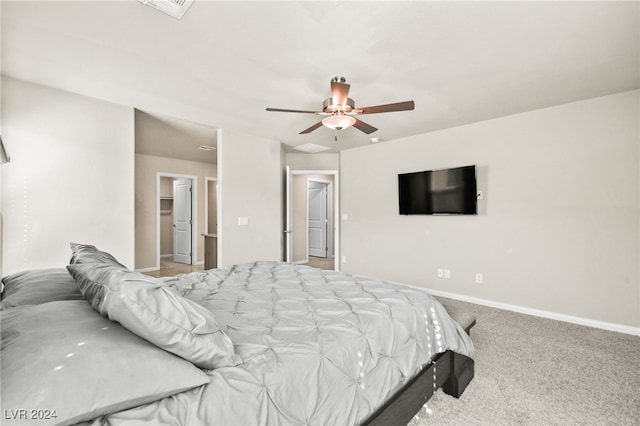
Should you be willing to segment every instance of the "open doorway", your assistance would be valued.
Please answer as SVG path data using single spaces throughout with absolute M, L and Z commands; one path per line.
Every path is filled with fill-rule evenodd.
M 205 177 L 205 232 L 203 236 L 205 240 L 204 253 L 205 270 L 217 268 L 219 262 L 218 255 L 219 251 L 218 242 L 218 205 L 219 203 L 217 178 Z
M 291 170 L 287 170 L 285 250 L 287 262 L 305 264 L 323 269 L 338 270 L 340 265 L 337 259 L 339 248 L 336 244 L 339 240 L 339 224 L 337 220 L 339 209 L 338 182 L 338 170 Z
M 157 177 L 157 263 L 160 269 L 166 269 L 167 265 L 177 267 L 181 265 L 194 265 L 197 258 L 197 214 L 193 214 L 197 211 L 197 176 L 158 172 Z
M 135 270 L 146 273 L 160 273 L 164 275 L 190 272 L 189 268 L 196 270 L 204 265 L 204 234 L 206 220 L 204 216 L 205 196 L 205 177 L 217 175 L 217 128 L 172 117 L 142 111 L 135 109 Z M 160 255 L 172 255 L 172 249 L 162 249 L 159 242 L 160 236 L 160 222 L 170 218 L 170 214 L 160 215 L 158 211 L 167 210 L 174 200 L 159 201 L 158 175 L 168 177 L 182 177 L 194 180 L 192 218 L 191 264 L 178 264 L 188 268 L 182 268 L 178 271 L 169 270 L 165 271 L 160 262 Z M 164 196 L 171 198 L 172 194 L 165 192 Z M 158 206 L 162 201 L 163 207 Z
M 205 234 L 217 235 L 217 223 L 218 219 L 217 215 L 218 205 L 218 189 L 217 178 L 209 177 L 204 178 L 206 182 L 205 203 Z

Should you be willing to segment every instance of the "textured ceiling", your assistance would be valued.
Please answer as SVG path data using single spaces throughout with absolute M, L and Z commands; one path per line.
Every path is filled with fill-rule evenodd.
M 289 145 L 320 144 L 339 150 L 367 144 L 373 135 L 385 143 L 395 139 L 631 89 L 639 88 L 639 2 L 430 2 L 290 1 L 228 2 L 197 0 L 180 21 L 134 1 L 2 1 L 2 73 L 6 75 L 130 106 L 154 116 L 173 117 L 214 127 L 228 127 L 277 140 Z M 359 107 L 409 100 L 415 100 L 416 110 L 363 116 L 363 120 L 380 129 L 369 136 L 353 128 L 341 130 L 335 143 L 333 131 L 323 127 L 308 135 L 297 134 L 322 118 L 314 115 L 265 112 L 266 107 L 318 110 L 329 95 L 329 81 L 335 75 L 345 76 L 351 85 L 350 95 Z

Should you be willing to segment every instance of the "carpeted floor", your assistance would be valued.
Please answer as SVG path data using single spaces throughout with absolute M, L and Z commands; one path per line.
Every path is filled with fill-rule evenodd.
M 640 337 L 601 330 L 442 298 L 448 304 L 462 306 L 476 313 L 477 323 L 470 333 L 476 349 L 474 378 L 460 399 L 452 398 L 439 390 L 412 422 L 410 426 L 446 425 L 640 425 Z

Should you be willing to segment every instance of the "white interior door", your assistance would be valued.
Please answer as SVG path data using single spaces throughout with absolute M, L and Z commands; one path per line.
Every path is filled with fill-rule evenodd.
M 286 189 L 285 200 L 286 205 L 285 209 L 286 221 L 284 233 L 285 233 L 285 260 L 289 263 L 293 262 L 293 215 L 292 196 L 293 174 L 289 166 L 286 166 L 286 172 L 285 185 Z
M 328 192 L 327 190 L 328 184 L 320 182 L 308 181 L 308 247 L 309 255 L 326 258 L 328 249 L 327 234 L 328 230 L 327 201 Z
M 173 252 L 173 260 L 176 262 L 190 264 L 192 263 L 192 202 L 191 198 L 192 194 L 192 184 L 190 179 L 177 179 L 173 181 L 174 208 L 173 227 L 173 243 L 174 247 Z

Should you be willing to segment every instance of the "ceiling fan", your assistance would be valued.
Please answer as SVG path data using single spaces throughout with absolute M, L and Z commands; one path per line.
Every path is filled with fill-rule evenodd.
M 366 107 L 356 109 L 354 100 L 348 97 L 350 85 L 346 83 L 345 77 L 337 76 L 331 80 L 331 97 L 326 99 L 323 103 L 322 111 L 313 111 L 272 108 L 266 108 L 267 111 L 302 113 L 313 114 L 326 116 L 324 119 L 299 133 L 301 134 L 307 134 L 319 128 L 323 125 L 331 129 L 341 130 L 352 126 L 367 134 L 373 133 L 378 129 L 356 118 L 358 115 L 410 110 L 414 110 L 414 101 L 409 101 Z

